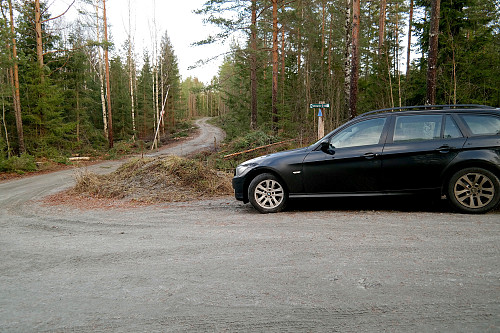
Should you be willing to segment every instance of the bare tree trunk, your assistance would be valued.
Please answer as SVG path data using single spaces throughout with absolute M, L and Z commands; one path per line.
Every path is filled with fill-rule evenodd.
M 107 27 L 106 4 L 106 0 L 103 0 L 103 11 L 104 29 L 105 51 L 105 57 L 106 79 L 107 105 L 108 115 L 108 134 L 109 148 L 113 148 L 113 139 L 112 118 L 111 102 L 110 93 L 111 92 L 110 85 L 110 80 L 109 61 L 108 48 Z
M 386 12 L 386 0 L 381 0 L 380 3 L 379 24 L 379 33 L 378 48 L 378 52 L 379 56 L 383 53 L 385 52 L 384 46 L 385 36 L 385 32 Z
M 429 46 L 428 67 L 427 76 L 427 93 L 426 104 L 431 105 L 436 104 L 436 92 L 437 70 L 438 45 L 439 29 L 440 7 L 440 0 L 432 0 L 431 3 L 430 39 Z
M 395 69 L 397 73 L 398 79 L 398 91 L 399 107 L 403 106 L 402 105 L 401 92 L 401 77 L 399 67 L 399 3 L 396 3 L 396 29 L 395 33 L 396 37 L 396 43 L 395 52 L 396 54 L 395 58 L 396 62 Z
M 251 43 L 250 66 L 251 100 L 251 113 L 250 128 L 254 131 L 257 127 L 257 68 L 257 12 L 257 0 L 252 0 L 251 9 Z
M 449 34 L 449 38 L 451 39 L 452 59 L 452 67 L 453 95 L 453 104 L 457 104 L 457 86 L 456 71 L 456 67 L 455 48 L 454 37 L 450 30 Z
M 98 49 L 98 75 L 100 83 L 100 93 L 102 110 L 103 126 L 104 135 L 107 141 L 108 139 L 107 113 L 106 110 L 106 101 L 104 87 L 104 68 L 103 57 L 101 53 L 101 46 L 98 46 L 97 51 Z M 96 38 L 98 43 L 101 43 L 100 35 L 99 2 L 102 0 L 97 0 L 95 5 L 96 13 Z
M 286 56 L 285 49 L 285 28 L 282 22 L 281 27 L 281 104 L 284 105 L 285 103 L 285 79 L 286 67 L 285 60 Z M 282 12 L 285 12 L 285 2 L 286 1 L 282 0 Z
M 325 28 L 326 10 L 326 5 L 325 0 L 323 0 L 322 3 L 322 33 L 321 54 L 321 58 L 322 60 L 324 56 L 325 40 Z
M 156 115 L 157 119 L 159 125 L 160 123 L 160 117 L 159 98 L 159 93 L 160 95 L 159 88 L 159 79 L 158 60 L 158 54 L 157 56 L 155 68 L 155 73 L 154 77 L 155 81 L 155 87 L 154 91 L 156 92 L 154 94 L 155 104 Z
M 163 68 L 164 68 L 163 64 L 163 60 L 164 59 L 160 58 L 160 81 L 159 85 L 160 85 L 159 105 L 159 109 L 160 109 L 160 105 L 162 100 L 163 102 L 164 94 L 164 86 L 165 82 L 164 77 L 164 72 Z M 162 110 L 159 110 L 160 112 L 161 126 L 163 136 L 165 133 L 165 122 L 164 120 L 165 118 L 161 113 Z
M 302 52 L 302 48 L 300 24 L 299 23 L 297 30 L 297 45 L 298 43 L 297 50 L 297 66 L 298 76 L 300 80 L 301 74 L 301 69 L 302 63 L 301 65 Z M 300 11 L 301 15 L 301 24 L 303 21 L 303 16 L 304 14 L 301 0 L 299 0 L 298 3 L 298 10 Z
M 41 15 L 40 4 L 39 0 L 35 0 L 35 22 L 36 44 L 36 48 L 38 65 L 39 65 L 41 81 L 43 82 L 44 80 L 43 68 L 44 66 L 43 52 L 42 29 Z
M 8 134 L 8 130 L 6 125 L 5 116 L 5 104 L 3 96 L 2 99 L 2 120 L 5 133 L 5 137 L 7 148 L 7 155 L 9 159 L 11 156 L 11 151 L 9 139 Z M 1 130 L 0 132 L 1 134 Z
M 18 62 L 17 53 L 17 45 L 15 36 L 14 21 L 13 14 L 12 1 L 8 0 L 10 19 L 10 25 L 12 37 L 12 45 L 13 67 L 11 71 L 11 78 L 13 85 L 13 96 L 16 125 L 17 134 L 18 138 L 19 152 L 24 154 L 25 150 L 24 135 L 23 128 L 21 108 L 20 95 Z
M 76 96 L 76 109 L 77 117 L 76 130 L 76 134 L 77 142 L 80 142 L 80 107 L 79 90 L 77 86 L 75 92 Z
M 410 10 L 409 14 L 408 33 L 407 57 L 406 68 L 406 80 L 409 81 L 410 73 L 410 64 L 411 48 L 412 30 L 413 12 L 413 8 L 414 0 L 410 0 L 410 6 L 409 10 Z
M 130 0 L 128 1 L 129 17 L 129 31 L 128 38 L 129 42 L 128 46 L 129 72 L 129 83 L 130 89 L 131 107 L 131 111 L 132 127 L 133 135 L 132 140 L 135 141 L 136 133 L 135 114 L 134 78 L 135 77 L 133 67 L 134 65 L 132 48 L 133 48 L 131 18 L 131 11 Z
M 273 31 L 272 59 L 272 118 L 273 130 L 276 132 L 278 129 L 278 112 L 277 105 L 278 83 L 278 13 L 277 4 L 278 0 L 271 0 L 272 2 Z
M 389 58 L 388 53 L 385 54 L 386 58 L 388 79 L 389 79 L 389 89 L 390 97 L 391 107 L 394 108 L 394 100 L 392 84 L 392 79 L 390 67 Z
M 359 68 L 358 70 L 359 62 L 359 46 L 360 4 L 360 0 L 353 0 L 353 11 L 352 34 L 352 55 L 351 74 L 350 97 L 349 110 L 349 114 L 351 119 L 357 116 L 357 102 L 358 84 Z
M 344 100 L 345 110 L 349 110 L 350 96 L 351 67 L 352 44 L 351 43 L 351 4 L 352 4 L 351 0 L 345 0 L 345 25 L 344 29 L 345 37 L 345 46 L 344 53 L 345 58 L 344 69 Z

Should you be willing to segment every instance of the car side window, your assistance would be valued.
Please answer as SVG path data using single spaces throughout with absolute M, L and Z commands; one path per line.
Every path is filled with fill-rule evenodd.
M 358 146 L 374 145 L 379 143 L 380 138 L 387 118 L 383 118 L 378 118 L 359 122 L 350 126 L 334 136 L 330 141 L 330 146 L 333 148 L 344 148 Z
M 441 115 L 407 115 L 405 116 L 397 116 L 396 119 L 393 142 L 416 141 L 441 139 L 441 127 L 443 116 Z
M 473 135 L 500 135 L 500 118 L 492 115 L 462 115 L 461 118 L 466 123 Z
M 459 138 L 463 137 L 463 136 L 460 130 L 453 119 L 450 115 L 447 115 L 445 119 L 444 138 L 447 139 Z

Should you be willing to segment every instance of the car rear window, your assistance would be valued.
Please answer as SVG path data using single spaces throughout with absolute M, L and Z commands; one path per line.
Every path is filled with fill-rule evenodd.
M 396 121 L 393 139 L 394 142 L 411 141 L 432 140 L 441 138 L 441 127 L 443 116 L 441 115 L 409 115 L 407 116 L 397 116 Z
M 500 135 L 500 118 L 492 115 L 462 115 L 461 118 L 466 123 L 470 130 L 473 135 Z

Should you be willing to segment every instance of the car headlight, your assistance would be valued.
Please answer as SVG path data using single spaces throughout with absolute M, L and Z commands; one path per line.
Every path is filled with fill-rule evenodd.
M 246 163 L 248 164 L 243 164 L 238 166 L 235 171 L 235 176 L 237 177 L 242 176 L 245 174 L 257 165 L 257 163 Z

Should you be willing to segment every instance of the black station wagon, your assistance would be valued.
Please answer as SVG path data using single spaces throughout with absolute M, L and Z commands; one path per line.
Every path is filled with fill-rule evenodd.
M 456 210 L 466 213 L 486 213 L 499 205 L 500 197 L 500 109 L 478 105 L 442 105 L 438 106 L 417 106 L 378 110 L 366 113 L 348 122 L 309 147 L 267 155 L 244 162 L 237 167 L 232 181 L 236 199 L 251 203 L 260 213 L 271 213 L 283 210 L 290 198 L 348 197 L 421 194 L 431 194 L 437 197 L 444 196 Z

